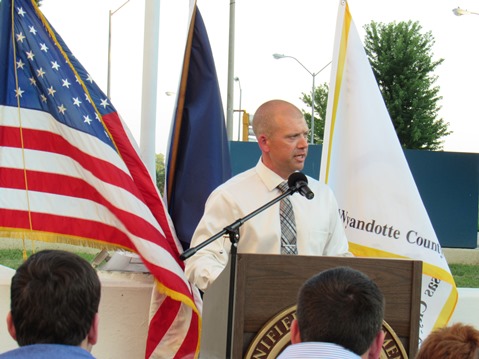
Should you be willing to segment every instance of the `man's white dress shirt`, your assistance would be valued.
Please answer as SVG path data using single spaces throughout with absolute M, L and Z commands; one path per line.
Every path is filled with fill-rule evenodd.
M 282 194 L 277 187 L 284 179 L 266 167 L 260 159 L 255 167 L 235 176 L 214 190 L 206 202 L 203 216 L 193 235 L 190 247 L 194 247 L 220 232 L 227 226 L 248 215 Z M 343 225 L 339 217 L 337 202 L 329 187 L 308 176 L 308 185 L 314 194 L 314 198 L 309 200 L 297 192 L 290 196 L 296 222 L 298 255 L 336 256 L 351 255 L 348 251 L 348 244 Z M 281 231 L 279 215 L 279 201 L 272 206 L 248 220 L 240 228 L 240 238 L 237 253 L 281 254 Z M 225 235 L 209 244 L 185 261 L 186 276 L 203 292 L 217 278 L 228 262 L 231 243 L 229 237 Z

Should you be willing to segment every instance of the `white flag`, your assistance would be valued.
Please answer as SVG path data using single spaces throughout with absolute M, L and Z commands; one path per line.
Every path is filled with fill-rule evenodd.
M 419 344 L 435 328 L 447 325 L 457 303 L 457 290 L 444 255 L 418 191 L 377 84 L 359 35 L 352 20 L 347 2 L 342 0 L 339 6 L 323 146 L 320 176 L 322 181 L 328 183 L 336 195 L 351 251 L 356 256 L 423 260 Z

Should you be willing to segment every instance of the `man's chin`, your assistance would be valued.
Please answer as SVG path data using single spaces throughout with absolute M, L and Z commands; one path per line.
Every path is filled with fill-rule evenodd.
M 302 171 L 304 168 L 304 162 L 300 163 L 297 163 L 295 167 L 295 171 Z

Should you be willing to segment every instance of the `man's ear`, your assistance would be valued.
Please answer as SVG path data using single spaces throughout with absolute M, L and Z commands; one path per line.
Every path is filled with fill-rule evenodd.
M 16 330 L 14 326 L 11 311 L 9 311 L 7 315 L 6 322 L 7 320 L 7 327 L 8 331 L 12 338 L 16 341 Z
M 259 146 L 263 153 L 264 152 L 268 152 L 269 150 L 268 141 L 267 137 L 263 134 L 263 135 L 258 136 L 257 141 Z
M 380 330 L 377 335 L 372 344 L 369 350 L 368 359 L 379 359 L 380 357 L 381 351 L 385 336 L 385 332 L 382 330 Z
M 93 320 L 90 330 L 87 337 L 88 343 L 89 344 L 92 346 L 96 344 L 98 339 L 99 316 L 99 315 L 100 314 L 96 313 Z
M 298 322 L 295 318 L 292 322 L 290 331 L 291 333 L 291 343 L 294 344 L 300 343 L 301 341 Z

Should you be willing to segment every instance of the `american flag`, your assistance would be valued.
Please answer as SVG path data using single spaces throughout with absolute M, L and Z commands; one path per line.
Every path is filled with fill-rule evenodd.
M 194 290 L 184 275 L 184 267 L 179 255 L 181 249 L 157 188 L 138 154 L 135 142 L 110 101 L 72 54 L 32 0 L 1 0 L 0 5 L 0 237 L 12 237 L 51 241 L 100 245 L 107 244 L 129 249 L 139 254 L 148 269 L 156 279 L 156 286 L 162 297 L 150 326 L 146 357 L 171 358 L 198 357 L 200 317 Z

